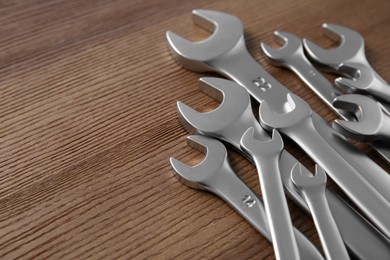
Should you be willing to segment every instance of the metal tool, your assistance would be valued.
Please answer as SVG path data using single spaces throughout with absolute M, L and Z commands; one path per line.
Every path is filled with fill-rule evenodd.
M 339 25 L 324 23 L 322 26 L 330 36 L 341 38 L 341 44 L 336 48 L 327 50 L 322 48 L 307 39 L 302 40 L 308 54 L 312 59 L 321 64 L 341 73 L 346 73 L 354 78 L 353 79 L 341 78 L 336 79 L 336 85 L 337 85 L 355 93 L 361 93 L 373 95 L 381 100 L 384 100 L 390 103 L 390 87 L 387 83 L 372 67 L 367 60 L 365 53 L 365 46 L 363 37 L 357 32 L 348 28 Z
M 195 22 L 207 29 L 216 28 L 210 39 L 194 43 L 187 40 L 171 32 L 167 32 L 167 38 L 173 55 L 183 67 L 196 71 L 215 71 L 231 78 L 246 88 L 249 93 L 260 103 L 267 99 L 270 107 L 274 112 L 281 113 L 291 110 L 287 98 L 289 91 L 261 67 L 256 62 L 247 51 L 245 44 L 242 23 L 237 17 L 220 12 L 205 10 L 193 10 Z M 365 174 L 371 174 L 377 170 L 380 174 L 385 171 L 377 165 L 355 147 L 337 133 L 320 117 L 316 113 L 312 113 L 309 119 L 313 125 L 304 130 L 312 136 L 321 137 L 321 142 L 327 145 L 322 149 L 317 148 L 315 143 L 308 141 L 307 137 L 294 133 L 293 128 L 289 128 L 288 134 L 312 157 L 333 176 L 340 174 L 340 170 L 335 172 L 333 167 L 325 167 L 331 157 L 336 161 L 331 164 L 341 164 L 346 172 L 341 173 L 352 179 L 359 175 L 359 171 Z M 354 181 L 360 184 L 364 191 L 349 185 L 340 185 L 348 188 L 347 193 L 361 209 L 386 236 L 390 238 L 390 219 L 386 217 L 390 208 L 389 202 L 378 194 L 374 185 L 360 177 Z M 374 195 L 370 199 L 362 198 L 362 193 Z M 376 200 L 375 205 L 366 205 L 367 200 Z
M 390 142 L 390 117 L 389 112 L 384 109 L 378 102 L 369 97 L 357 94 L 349 94 L 337 97 L 334 101 L 334 106 L 340 109 L 353 112 L 359 121 L 355 122 L 340 120 L 334 120 L 333 127 L 344 135 L 352 139 L 360 141 L 373 141 L 378 140 L 388 142 Z
M 250 127 L 244 134 L 241 139 L 241 146 L 253 159 L 256 165 L 259 177 L 262 194 L 264 200 L 265 208 L 269 222 L 275 253 L 277 259 L 299 259 L 299 252 L 293 232 L 291 218 L 284 192 L 279 169 L 279 163 L 280 155 L 284 147 L 282 138 L 278 132 L 274 130 L 272 135 L 272 139 L 268 141 L 259 141 L 254 136 L 254 128 Z
M 311 211 L 315 225 L 321 241 L 321 243 L 325 253 L 326 259 L 332 260 L 339 260 L 350 259 L 347 251 L 331 212 L 326 197 L 326 181 L 327 179 L 326 174 L 322 168 L 316 165 L 316 174 L 314 175 L 307 171 L 302 169 L 301 164 L 296 164 L 291 171 L 291 179 L 303 195 Z
M 177 102 L 179 119 L 183 125 L 189 132 L 214 137 L 224 141 L 231 145 L 244 155 L 249 155 L 243 152 L 240 146 L 240 139 L 249 127 L 253 127 L 255 138 L 266 141 L 271 139 L 260 126 L 256 120 L 252 112 L 250 97 L 248 93 L 244 88 L 229 80 L 214 78 L 201 78 L 199 81 L 199 89 L 221 103 L 217 109 L 207 112 L 201 113 L 180 102 Z M 352 254 L 361 259 L 386 259 L 390 254 L 390 244 L 388 240 L 374 228 L 351 207 L 331 191 L 327 190 L 327 198 L 334 217 L 339 227 L 346 244 Z M 308 212 L 310 212 L 302 196 L 295 187 L 290 178 L 291 170 L 294 165 L 299 163 L 291 154 L 284 150 L 281 154 L 279 163 L 280 171 L 284 187 L 288 193 L 298 205 Z M 356 236 L 357 232 L 361 236 Z M 249 156 L 248 159 L 253 160 Z
M 233 208 L 269 241 L 272 242 L 269 226 L 263 203 L 259 197 L 250 189 L 246 186 L 234 172 L 228 162 L 226 149 L 222 143 L 214 139 L 202 136 L 194 136 L 187 137 L 188 144 L 194 148 L 206 154 L 205 159 L 198 165 L 191 167 L 173 158 L 169 159 L 178 179 L 186 185 L 192 188 L 210 191 L 224 200 Z M 299 249 L 300 255 L 302 259 L 323 259 L 323 257 L 312 243 L 298 230 L 293 228 L 294 233 Z
M 332 109 L 343 118 L 351 121 L 355 121 L 355 116 L 348 111 L 337 109 L 333 104 L 334 98 L 343 94 L 337 90 L 310 62 L 306 57 L 304 53 L 302 41 L 297 36 L 284 32 L 274 32 L 278 40 L 284 40 L 284 45 L 280 48 L 273 48 L 264 43 L 261 43 L 261 47 L 266 55 L 274 64 L 290 69 L 296 74 Z M 385 197 L 389 202 L 390 198 L 390 176 L 387 172 L 379 170 L 377 165 L 375 170 L 370 171 L 366 168 L 359 168 L 361 164 L 351 161 L 359 157 L 353 156 L 348 159 L 359 171 L 360 174 L 370 183 L 375 187 L 377 191 Z M 385 144 L 382 142 L 373 142 L 372 146 L 390 163 L 390 146 Z M 372 174 L 373 171 L 377 174 Z
M 367 182 L 351 165 L 347 163 L 335 152 L 330 152 L 334 149 L 322 137 L 315 129 L 311 116 L 312 110 L 304 100 L 297 96 L 289 93 L 287 95 L 289 111 L 282 113 L 276 112 L 270 108 L 268 101 L 263 101 L 260 106 L 260 115 L 261 125 L 267 129 L 276 129 L 298 142 L 303 149 L 307 151 L 316 162 L 321 162 L 321 167 L 325 169 L 332 178 L 355 203 L 389 238 L 390 236 L 390 223 L 389 219 L 390 211 L 390 203 L 383 197 L 371 186 Z

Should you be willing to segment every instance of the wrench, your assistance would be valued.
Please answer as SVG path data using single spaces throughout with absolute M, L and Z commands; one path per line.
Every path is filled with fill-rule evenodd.
M 296 164 L 291 172 L 291 179 L 304 196 L 312 214 L 315 225 L 321 241 L 321 243 L 325 253 L 326 259 L 341 260 L 346 259 L 350 259 L 339 231 L 336 223 L 334 220 L 327 201 L 325 192 L 326 188 L 326 174 L 322 168 L 316 165 L 316 174 L 314 175 L 307 171 L 302 170 L 301 164 Z
M 306 39 L 302 40 L 308 54 L 312 59 L 321 64 L 341 73 L 346 73 L 354 79 L 341 78 L 336 79 L 336 85 L 347 89 L 351 92 L 369 94 L 387 102 L 390 103 L 390 87 L 386 81 L 374 70 L 367 60 L 365 53 L 365 46 L 363 37 L 357 32 L 348 28 L 339 25 L 324 23 L 322 26 L 330 36 L 335 36 L 341 38 L 341 42 L 338 47 L 330 50 L 324 49 Z
M 355 121 L 355 117 L 348 111 L 340 110 L 332 104 L 334 99 L 335 98 L 343 94 L 336 89 L 335 89 L 329 81 L 319 72 L 318 72 L 306 57 L 304 53 L 302 42 L 299 38 L 294 35 L 284 32 L 275 32 L 276 40 L 284 40 L 284 45 L 280 48 L 273 48 L 264 43 L 261 43 L 261 47 L 265 54 L 276 65 L 288 68 L 294 72 L 318 95 L 322 98 L 322 100 L 343 118 L 351 121 Z M 370 173 L 365 175 L 362 174 L 369 172 L 363 168 L 359 170 L 363 177 L 375 186 L 380 193 L 388 199 L 390 198 L 390 192 L 389 188 L 390 182 L 390 175 L 383 171 L 375 171 L 379 173 L 375 175 Z M 382 142 L 373 142 L 372 146 L 390 163 L 390 146 L 385 144 Z M 354 165 L 358 166 L 360 165 L 354 162 Z
M 187 137 L 188 144 L 194 148 L 206 154 L 205 159 L 198 165 L 191 167 L 173 158 L 169 160 L 179 180 L 184 184 L 192 188 L 206 190 L 213 193 L 221 198 L 225 201 L 233 208 L 269 241 L 272 242 L 268 222 L 263 203 L 259 197 L 248 187 L 243 182 L 233 171 L 228 161 L 226 149 L 222 143 L 212 138 L 194 135 Z M 298 230 L 294 228 L 293 230 L 299 249 L 300 254 L 302 259 L 323 259 L 323 257 L 318 251 L 316 247 Z
M 350 122 L 342 120 L 334 120 L 333 127 L 344 135 L 355 140 L 362 141 L 367 141 L 380 140 L 388 142 L 390 141 L 390 117 L 389 112 L 384 109 L 378 102 L 366 96 L 355 94 L 350 94 L 346 95 L 340 96 L 334 100 L 334 106 L 338 108 L 353 112 L 359 120 L 356 122 Z
M 248 52 L 245 45 L 242 23 L 237 17 L 219 12 L 207 10 L 193 10 L 194 21 L 208 30 L 215 26 L 215 31 L 209 39 L 199 42 L 191 42 L 171 32 L 167 32 L 167 38 L 172 54 L 181 65 L 188 69 L 196 71 L 214 71 L 229 77 L 246 88 L 249 93 L 260 103 L 265 100 L 273 101 L 268 103 L 274 112 L 283 113 L 291 109 L 286 101 L 289 91 L 261 67 L 257 63 Z M 312 127 L 307 128 L 306 132 L 310 131 L 311 136 L 321 137 L 321 142 L 326 144 L 325 154 L 331 153 L 330 157 L 334 158 L 337 164 L 344 164 L 344 170 L 343 175 L 357 176 L 359 172 L 363 174 L 371 174 L 377 172 L 385 174 L 383 169 L 376 164 L 334 130 L 320 117 L 315 113 L 311 114 Z M 360 182 L 370 194 L 375 194 L 374 198 L 381 198 L 376 203 L 377 207 L 384 206 L 382 211 L 369 212 L 368 208 L 375 207 L 371 205 L 366 205 L 360 201 L 356 203 L 389 238 L 390 236 L 388 227 L 390 221 L 384 217 L 389 207 L 389 203 L 375 191 L 376 187 L 372 183 L 366 182 L 360 178 L 355 182 Z M 305 142 L 304 149 L 313 157 L 324 167 L 324 161 L 328 161 L 324 156 L 324 151 L 320 149 L 313 143 L 302 140 L 293 140 L 297 142 Z M 354 187 L 349 186 L 348 195 L 361 192 Z M 340 171 L 333 171 L 332 175 L 340 174 Z M 361 196 L 352 196 L 356 200 L 360 200 Z M 302 138 L 299 134 L 294 137 Z
M 241 146 L 243 150 L 250 154 L 254 161 L 258 172 L 262 193 L 264 200 L 265 208 L 269 222 L 275 253 L 277 259 L 299 259 L 299 252 L 293 232 L 291 218 L 283 189 L 279 168 L 279 159 L 284 146 L 282 138 L 278 132 L 274 129 L 271 141 L 260 141 L 254 137 L 254 128 L 250 127 L 244 134 L 241 139 Z
M 272 110 L 268 104 L 268 101 L 263 101 L 259 107 L 261 124 L 265 129 L 276 129 L 285 134 L 298 143 L 315 161 L 319 162 L 320 166 L 325 169 L 332 178 L 355 203 L 387 237 L 390 237 L 390 223 L 389 219 L 390 213 L 390 203 L 384 198 L 371 186 L 367 182 L 361 175 L 336 152 L 322 136 L 315 131 L 312 119 L 312 110 L 304 100 L 297 96 L 289 93 L 287 95 L 289 111 L 284 113 L 279 113 Z M 337 174 L 338 171 L 343 174 Z M 310 145 L 310 149 L 306 149 Z
M 244 88 L 229 80 L 214 78 L 201 78 L 199 81 L 199 89 L 221 103 L 217 109 L 203 113 L 197 111 L 180 102 L 177 102 L 179 119 L 183 125 L 189 132 L 214 137 L 224 141 L 231 145 L 244 155 L 249 155 L 243 152 L 240 146 L 240 139 L 248 128 L 253 127 L 256 138 L 266 141 L 270 139 L 265 133 L 256 120 L 253 114 L 249 94 Z M 350 252 L 360 259 L 387 259 L 390 254 L 390 245 L 388 240 L 386 239 L 351 207 L 331 191 L 327 190 L 327 196 L 332 212 Z M 279 165 L 283 184 L 289 196 L 293 198 L 295 202 L 307 212 L 310 212 L 304 200 L 290 179 L 291 170 L 294 165 L 299 163 L 291 154 L 284 150 L 281 155 Z M 356 232 L 362 235 L 357 237 Z

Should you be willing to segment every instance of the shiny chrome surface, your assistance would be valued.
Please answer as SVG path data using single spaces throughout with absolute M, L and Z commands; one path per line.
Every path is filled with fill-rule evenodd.
M 233 171 L 228 161 L 226 149 L 222 143 L 212 138 L 198 135 L 194 135 L 187 138 L 189 145 L 206 154 L 205 159 L 199 164 L 195 166 L 190 166 L 179 161 L 174 158 L 170 159 L 171 164 L 177 176 L 181 182 L 190 187 L 209 191 L 215 194 L 224 200 L 265 237 L 272 242 L 267 216 L 265 212 L 264 205 L 262 201 L 251 189 L 247 187 Z M 314 245 L 298 230 L 294 228 L 292 228 L 299 248 L 300 255 L 302 259 L 324 259 Z
M 253 127 L 255 138 L 266 141 L 271 139 L 260 126 L 253 114 L 249 94 L 244 88 L 229 80 L 214 78 L 200 78 L 199 85 L 200 90 L 215 99 L 221 102 L 218 108 L 211 111 L 202 113 L 195 110 L 180 102 L 177 103 L 178 107 L 178 116 L 183 125 L 189 132 L 214 137 L 229 143 L 244 155 L 249 155 L 243 152 L 240 146 L 240 139 L 248 128 Z M 366 221 L 351 207 L 331 191 L 327 190 L 327 196 L 331 210 L 343 236 L 345 242 L 352 254 L 362 259 L 369 259 L 373 258 L 384 259 L 390 254 L 390 246 L 389 241 Z M 282 181 L 285 189 L 295 202 L 307 212 L 310 212 L 302 196 L 295 187 L 290 178 L 291 169 L 295 164 L 299 163 L 291 154 L 284 150 L 281 154 L 279 164 Z M 362 236 L 356 236 L 357 231 Z
M 326 184 L 327 178 L 326 174 L 322 168 L 316 165 L 316 174 L 313 175 L 305 169 L 302 169 L 301 164 L 296 164 L 291 171 L 291 178 L 293 182 L 304 196 L 312 214 L 315 225 L 321 241 L 321 243 L 325 253 L 326 259 L 343 260 L 350 259 L 342 238 L 329 207 L 326 196 Z
M 379 141 L 390 142 L 390 119 L 389 112 L 384 109 L 378 102 L 369 97 L 357 94 L 349 94 L 337 97 L 334 101 L 334 106 L 341 109 L 354 113 L 358 120 L 354 122 L 342 120 L 334 120 L 333 127 L 344 135 L 352 139 L 360 141 Z
M 258 172 L 262 194 L 264 200 L 265 208 L 267 214 L 274 247 L 275 254 L 277 259 L 300 259 L 297 244 L 293 232 L 291 218 L 284 192 L 279 167 L 280 156 L 284 146 L 282 138 L 279 133 L 274 129 L 271 140 L 265 141 L 260 141 L 254 137 L 254 128 L 250 127 L 244 134 L 241 139 L 241 148 L 250 155 L 255 163 Z

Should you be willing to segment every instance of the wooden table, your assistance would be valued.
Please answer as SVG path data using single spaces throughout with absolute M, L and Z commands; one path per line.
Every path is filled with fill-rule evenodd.
M 390 82 L 390 19 L 390 1 L 385 1 L 227 1 L 113 1 L 17 0 L 0 2 L 0 157 L 0 259 L 25 258 L 78 259 L 91 258 L 118 259 L 217 258 L 230 259 L 274 259 L 272 246 L 224 202 L 211 194 L 190 189 L 175 180 L 168 158 L 173 156 L 190 164 L 196 164 L 203 156 L 185 144 L 187 134 L 176 117 L 176 103 L 177 99 L 204 112 L 215 107 L 219 104 L 196 89 L 198 78 L 207 74 L 197 74 L 182 69 L 169 54 L 165 34 L 168 29 L 195 41 L 209 35 L 191 23 L 191 10 L 197 8 L 211 9 L 231 13 L 241 18 L 245 26 L 248 49 L 261 65 L 295 93 L 306 99 L 315 110 L 328 121 L 337 118 L 298 78 L 288 71 L 271 66 L 259 50 L 259 41 L 273 43 L 273 30 L 284 30 L 308 38 L 329 48 L 333 43 L 322 36 L 320 25 L 324 22 L 338 23 L 358 30 L 366 40 L 368 59 L 384 78 Z M 230 157 L 234 168 L 245 182 L 259 192 L 256 168 L 231 150 Z M 319 245 L 318 238 L 312 222 L 297 206 L 289 202 L 294 224 Z M 313 170 L 313 164 L 300 150 L 289 145 L 289 150 L 308 167 Z M 389 167 L 367 146 L 361 145 L 367 154 L 389 171 Z

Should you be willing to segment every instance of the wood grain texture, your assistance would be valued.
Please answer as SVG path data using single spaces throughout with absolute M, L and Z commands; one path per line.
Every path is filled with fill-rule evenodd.
M 211 109 L 219 104 L 197 90 L 197 80 L 202 75 L 183 70 L 170 56 L 165 38 L 165 31 L 170 30 L 194 40 L 206 37 L 206 33 L 192 24 L 190 12 L 196 8 L 214 9 L 234 14 L 241 18 L 245 26 L 248 48 L 261 65 L 295 93 L 305 98 L 321 116 L 330 121 L 336 117 L 305 85 L 290 72 L 271 66 L 259 51 L 259 41 L 271 43 L 273 30 L 284 30 L 315 41 L 329 47 L 333 44 L 321 35 L 320 25 L 324 22 L 340 23 L 357 30 L 365 37 L 368 60 L 386 80 L 390 82 L 390 45 L 388 41 L 390 33 L 390 1 L 385 1 L 281 1 L 165 1 L 115 0 L 111 1 L 16 0 L 0 2 L 0 245 L 0 259 L 28 258 L 71 259 L 97 258 L 110 259 L 167 259 L 171 258 L 274 259 L 272 246 L 225 203 L 213 195 L 187 188 L 175 180 L 167 158 L 173 156 L 188 163 L 198 163 L 203 157 L 185 144 L 186 131 L 181 127 L 176 115 L 176 101 L 180 100 L 199 110 Z M 234 168 L 249 186 L 260 192 L 255 168 L 232 150 L 230 156 Z M 319 245 L 318 238 L 311 220 L 290 202 L 294 224 Z M 298 149 L 289 144 L 288 149 L 307 166 L 313 168 L 312 162 Z M 368 147 L 361 145 L 368 155 L 388 170 L 388 166 Z

